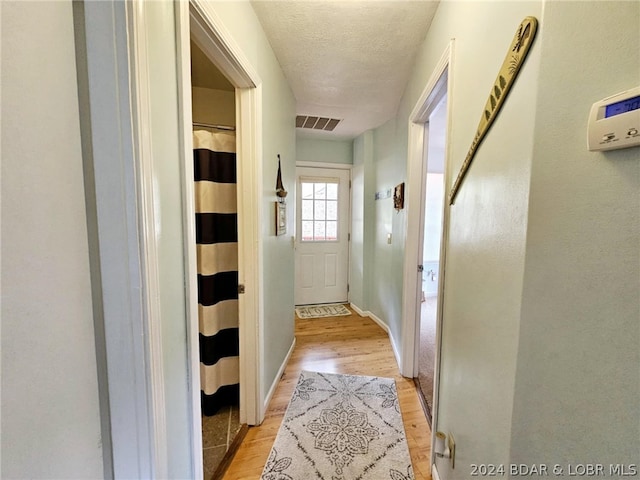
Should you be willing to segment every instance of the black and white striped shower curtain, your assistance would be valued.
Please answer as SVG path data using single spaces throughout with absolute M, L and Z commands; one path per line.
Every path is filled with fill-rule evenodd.
M 231 132 L 211 132 L 204 130 L 197 130 L 193 132 L 194 153 L 196 231 L 198 274 L 198 293 L 201 393 L 203 415 L 213 415 L 220 407 L 230 404 L 237 404 L 239 400 L 238 282 L 238 261 L 235 134 Z

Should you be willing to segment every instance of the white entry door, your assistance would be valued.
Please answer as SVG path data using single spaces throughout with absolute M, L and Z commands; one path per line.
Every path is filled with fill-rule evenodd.
M 295 304 L 300 305 L 344 302 L 348 301 L 348 254 L 349 250 L 350 170 L 344 169 L 297 167 L 296 195 L 297 211 L 295 266 L 296 277 Z

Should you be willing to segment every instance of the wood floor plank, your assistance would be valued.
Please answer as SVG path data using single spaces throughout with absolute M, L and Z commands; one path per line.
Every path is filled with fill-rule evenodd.
M 330 317 L 318 319 L 295 320 L 296 346 L 272 399 L 262 425 L 250 428 L 223 478 L 227 480 L 258 480 L 261 474 L 283 418 L 301 370 L 395 378 L 401 411 L 416 480 L 431 480 L 429 461 L 430 451 L 430 430 L 419 400 L 414 382 L 401 376 L 386 332 L 370 319 L 354 313 L 350 316 Z

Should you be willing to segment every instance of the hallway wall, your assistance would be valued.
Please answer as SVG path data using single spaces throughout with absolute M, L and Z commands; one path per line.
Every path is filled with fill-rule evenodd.
M 2 83 L 2 310 L 1 465 L 1 478 L 68 479 L 103 478 L 103 451 L 101 431 L 92 299 L 77 88 L 72 8 L 70 0 L 53 2 L 1 2 Z
M 640 84 L 640 2 L 555 2 L 545 4 L 540 75 L 536 109 L 534 155 L 532 167 L 526 256 L 511 448 L 512 461 L 530 464 L 543 461 L 563 465 L 582 463 L 603 464 L 608 475 L 609 464 L 637 464 L 640 457 L 640 251 L 640 148 L 633 148 L 607 152 L 589 152 L 586 146 L 587 120 L 591 103 Z M 567 29 L 570 23 L 580 28 Z
M 470 464 L 603 463 L 636 463 L 640 453 L 639 374 L 640 250 L 640 172 L 637 149 L 605 153 L 589 153 L 586 147 L 586 122 L 592 102 L 639 84 L 640 6 L 637 2 L 485 2 L 441 2 L 416 62 L 396 118 L 373 131 L 375 192 L 405 181 L 409 114 L 450 39 L 454 39 L 449 157 L 451 165 L 446 182 L 451 186 L 474 136 L 486 98 L 517 27 L 526 15 L 539 18 L 538 36 L 501 113 L 477 153 L 450 214 L 446 270 L 438 429 L 455 435 L 457 443 L 455 471 L 446 459 L 435 460 L 442 480 L 470 476 Z M 375 210 L 373 239 L 364 243 L 373 247 L 371 283 L 361 295 L 370 296 L 369 309 L 386 322 L 397 345 L 402 331 L 401 307 L 404 212 L 396 215 L 389 201 L 375 201 L 365 194 L 364 202 Z M 393 233 L 393 245 L 386 245 L 386 233 Z M 366 133 L 353 143 L 363 144 Z
M 451 212 L 444 305 L 445 323 L 443 335 L 439 418 L 437 428 L 454 434 L 459 443 L 454 472 L 447 460 L 437 459 L 442 479 L 453 479 L 470 475 L 469 466 L 473 462 L 508 463 L 511 437 L 511 415 L 513 403 L 525 248 L 528 187 L 533 145 L 533 132 L 529 126 L 534 119 L 540 50 L 537 39 L 504 108 L 478 152 Z M 414 70 L 405 91 L 396 118 L 374 131 L 375 190 L 383 191 L 405 180 L 409 115 L 451 38 L 456 39 L 450 73 L 452 77 L 450 149 L 451 168 L 446 181 L 451 186 L 472 141 L 487 97 L 518 25 L 528 14 L 541 18 L 541 2 L 441 2 L 423 45 L 416 58 Z M 374 201 L 367 198 L 375 207 L 374 273 L 371 277 L 370 310 L 387 323 L 396 345 L 400 345 L 402 330 L 402 303 L 404 244 L 406 232 L 406 210 L 395 212 L 391 199 Z M 392 233 L 392 245 L 387 244 L 387 233 Z
M 401 143 L 403 144 L 402 125 L 405 121 L 400 117 L 389 121 L 373 131 L 373 142 L 374 192 L 367 197 L 367 202 L 371 202 L 374 215 L 371 248 L 371 270 L 369 298 L 369 310 L 388 325 L 392 342 L 397 352 L 401 342 L 401 325 L 404 247 L 406 232 L 406 210 L 396 211 L 393 206 L 393 190 L 396 185 L 406 181 L 406 156 L 403 156 Z M 383 193 L 382 198 L 374 200 L 376 193 Z M 391 188 L 391 196 L 385 195 Z M 391 235 L 391 243 L 387 243 Z
M 544 34 L 544 14 L 541 2 L 456 2 L 441 4 L 436 28 L 427 34 L 427 40 L 438 38 L 442 44 L 455 37 L 452 77 L 449 169 L 445 183 L 450 187 L 457 175 L 475 134 L 487 98 L 520 23 L 527 16 L 536 16 L 541 27 L 527 58 L 500 113 L 477 152 L 450 212 L 445 271 L 439 402 L 437 429 L 453 433 L 460 446 L 456 454 L 456 471 L 447 459 L 438 459 L 436 463 L 443 479 L 457 479 L 461 473 L 469 476 L 472 463 L 509 464 L 510 446 L 527 227 L 527 214 L 534 133 L 530 125 L 534 122 L 538 85 L 541 39 Z
M 296 162 L 315 162 L 326 163 L 353 164 L 353 140 L 329 140 L 317 138 L 311 138 L 298 134 L 296 137 Z
M 375 224 L 374 205 L 371 200 L 374 195 L 373 140 L 373 131 L 368 131 L 353 140 L 352 196 L 352 235 L 351 239 L 349 280 L 350 284 L 349 301 L 364 312 L 369 311 L 369 296 L 373 263 L 372 252 L 373 243 L 369 241 L 373 236 L 373 229 Z

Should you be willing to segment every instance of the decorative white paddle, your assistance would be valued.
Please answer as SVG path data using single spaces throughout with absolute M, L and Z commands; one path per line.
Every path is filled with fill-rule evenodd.
M 520 24 L 496 79 L 486 104 L 475 136 L 450 193 L 450 205 L 453 205 L 457 193 L 476 152 L 498 114 L 518 74 L 533 41 L 537 30 L 537 19 L 533 17 L 526 17 Z

